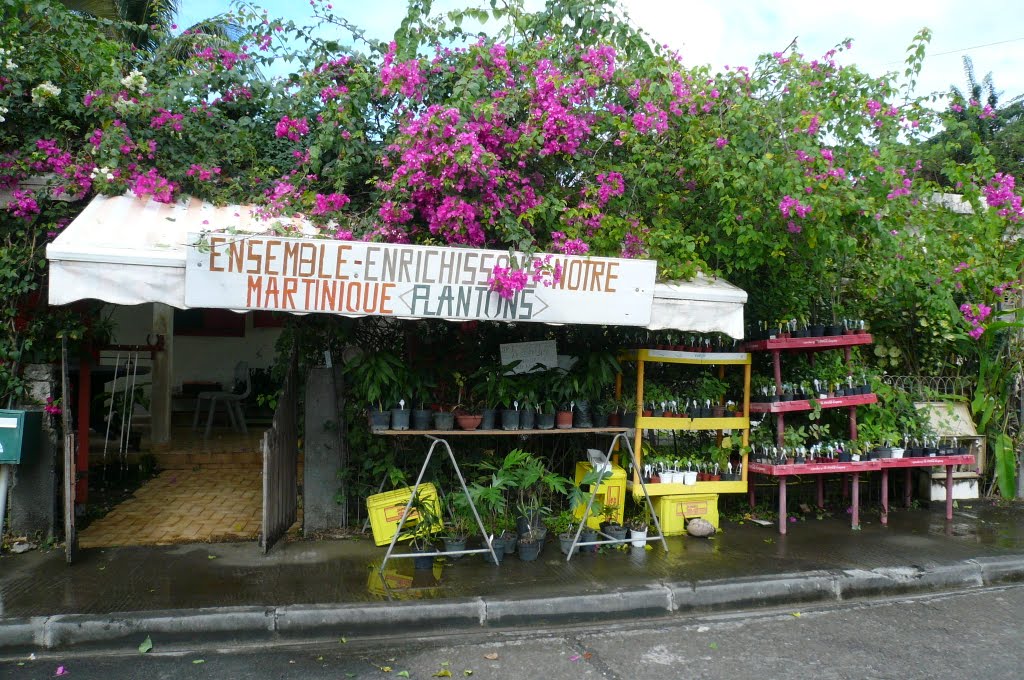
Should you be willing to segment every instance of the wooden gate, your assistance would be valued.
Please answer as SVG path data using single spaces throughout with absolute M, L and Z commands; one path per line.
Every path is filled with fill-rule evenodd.
M 297 473 L 298 451 L 297 409 L 298 397 L 298 368 L 297 347 L 293 341 L 283 387 L 270 430 L 265 432 L 262 442 L 263 464 L 263 489 L 262 526 L 260 534 L 260 544 L 265 554 L 269 551 L 277 540 L 287 532 L 297 519 Z
M 75 521 L 75 510 L 77 473 L 75 459 L 76 453 L 75 438 L 70 417 L 71 406 L 69 384 L 67 338 L 62 338 L 61 384 L 62 426 L 63 438 L 63 504 L 66 563 L 71 564 L 77 559 L 78 547 L 78 539 Z M 79 395 L 79 399 L 86 398 Z

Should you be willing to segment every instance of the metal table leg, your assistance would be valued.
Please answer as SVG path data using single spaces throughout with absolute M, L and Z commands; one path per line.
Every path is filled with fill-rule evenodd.
M 852 490 L 851 494 L 852 504 L 852 521 L 851 528 L 855 530 L 860 530 L 859 513 L 859 472 L 854 472 L 852 475 Z
M 953 516 L 953 465 L 946 465 L 946 520 L 952 520 Z
M 785 535 L 787 532 L 787 522 L 786 507 L 787 503 L 786 498 L 786 477 L 779 477 L 779 508 L 778 512 L 779 516 L 779 533 Z
M 581 542 L 579 539 L 588 520 L 600 483 L 593 483 L 591 488 L 587 504 L 574 537 L 566 559 L 567 563 L 572 558 L 578 546 L 591 546 L 611 544 L 619 544 L 630 542 L 631 538 L 620 540 L 615 539 Z M 660 522 L 655 511 L 647 491 L 643 476 L 639 474 L 639 479 L 643 492 L 644 497 L 657 533 L 653 536 L 649 535 L 645 541 L 660 540 L 665 551 L 668 552 L 668 547 L 660 526 Z M 634 470 L 639 469 L 633 447 L 625 433 L 617 433 L 613 438 L 606 455 L 610 462 L 611 453 L 620 437 L 622 439 L 629 453 L 630 459 Z
M 489 537 L 472 500 L 463 476 L 450 446 L 446 440 L 426 435 L 432 442 L 406 505 L 385 556 L 378 571 L 383 576 L 388 560 L 393 557 L 426 557 L 488 553 L 495 565 L 499 564 L 493 548 L 493 537 Z M 408 515 L 435 449 L 439 444 L 443 445 L 448 454 L 449 459 L 455 471 L 481 533 L 485 538 L 486 548 L 458 551 L 441 551 L 429 553 L 407 553 L 393 554 L 394 548 Z
M 883 525 L 887 525 L 887 518 L 889 502 L 888 495 L 888 468 L 882 468 L 881 473 L 881 482 L 882 486 L 881 493 L 881 499 L 882 507 L 881 522 Z

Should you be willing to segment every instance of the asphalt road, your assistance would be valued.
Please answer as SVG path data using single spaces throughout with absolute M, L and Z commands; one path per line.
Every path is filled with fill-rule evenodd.
M 675 678 L 727 678 L 731 680 L 763 680 L 771 678 L 859 679 L 1024 678 L 1024 585 L 882 601 L 861 601 L 849 604 L 649 621 L 634 621 L 612 626 L 490 632 L 452 637 L 423 637 L 398 646 L 394 640 L 350 639 L 288 647 L 162 649 L 158 638 L 146 655 L 135 649 L 103 654 L 50 654 L 34 659 L 0 659 L 0 678 L 53 678 L 62 667 L 68 680 L 291 678 L 305 680 L 359 678 L 414 678 L 535 679 L 620 678 L 633 680 Z

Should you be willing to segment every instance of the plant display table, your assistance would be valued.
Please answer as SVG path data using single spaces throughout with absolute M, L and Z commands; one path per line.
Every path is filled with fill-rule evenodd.
M 466 482 L 446 437 L 475 436 L 563 435 L 591 433 L 614 435 L 608 449 L 608 458 L 621 439 L 627 448 L 635 466 L 636 458 L 626 435 L 629 429 L 620 427 L 600 428 L 533 429 L 529 430 L 383 430 L 374 433 L 383 436 L 424 436 L 431 442 L 405 508 L 379 570 L 383 574 L 389 559 L 474 554 L 489 554 L 494 565 L 500 564 L 495 555 L 491 538 L 485 538 L 485 547 L 458 551 L 441 551 L 418 553 L 394 553 L 394 549 L 431 459 L 437 446 L 443 446 L 454 469 L 482 537 L 487 537 L 487 533 L 467 487 Z M 579 539 L 591 510 L 599 484 L 592 484 L 586 508 L 567 558 L 571 559 L 577 547 L 627 542 L 632 539 L 583 542 Z M 667 553 L 668 548 L 649 499 L 647 503 L 652 512 L 652 518 L 658 530 L 656 535 L 646 537 L 648 541 L 660 540 Z
M 946 477 L 946 520 L 952 520 L 953 496 L 952 491 L 954 466 L 959 465 L 975 465 L 977 462 L 973 454 L 960 454 L 943 456 L 879 459 L 882 477 L 882 509 L 881 522 L 887 525 L 889 503 L 888 494 L 888 480 L 889 470 L 901 468 L 905 470 L 904 504 L 908 508 L 911 503 L 911 471 L 915 468 L 945 467 Z
M 947 491 L 946 506 L 946 520 L 952 519 L 952 482 L 953 468 L 958 465 L 972 464 L 976 462 L 971 454 L 942 456 L 902 458 L 889 458 L 847 463 L 820 463 L 773 465 L 761 463 L 749 463 L 749 472 L 777 477 L 779 486 L 778 525 L 780 534 L 787 534 L 786 485 L 789 477 L 804 475 L 816 475 L 818 488 L 818 507 L 824 507 L 823 480 L 825 474 L 848 473 L 853 475 L 851 498 L 852 509 L 851 529 L 859 529 L 859 477 L 861 472 L 882 471 L 882 523 L 887 524 L 888 504 L 888 473 L 890 469 L 901 468 L 906 470 L 907 481 L 904 499 L 906 506 L 910 507 L 910 475 L 913 468 L 945 467 Z M 755 485 L 751 484 L 749 492 L 750 507 L 755 506 Z
M 781 355 L 783 351 L 812 353 L 829 350 L 842 350 L 846 364 L 850 363 L 852 346 L 873 344 L 872 335 L 865 333 L 854 333 L 844 335 L 798 338 L 776 338 L 745 343 L 742 348 L 750 352 L 771 352 L 776 395 L 783 395 L 783 384 L 781 370 Z M 856 406 L 877 402 L 877 396 L 872 393 L 808 400 L 756 402 L 750 404 L 750 413 L 769 413 L 775 415 L 776 427 L 777 445 L 782 447 L 786 413 L 812 412 L 816 406 L 823 409 L 840 408 L 847 408 L 849 415 L 850 440 L 857 440 Z
M 637 409 L 636 429 L 633 449 L 636 453 L 631 486 L 635 495 L 653 496 L 698 494 L 741 493 L 747 491 L 747 457 L 744 453 L 742 460 L 742 476 L 740 481 L 701 481 L 694 484 L 668 483 L 643 484 L 640 472 L 642 468 L 642 442 L 644 430 L 700 430 L 709 431 L 738 430 L 742 432 L 742 444 L 744 452 L 749 440 L 749 403 L 751 355 L 745 352 L 695 352 L 651 349 L 637 349 L 620 354 L 620 360 L 637 363 L 636 393 Z M 717 366 L 720 379 L 724 377 L 725 367 L 731 365 L 742 366 L 744 371 L 742 415 L 737 417 L 684 418 L 642 416 L 644 397 L 645 363 L 658 363 Z M 621 397 L 621 374 L 617 379 L 616 394 Z

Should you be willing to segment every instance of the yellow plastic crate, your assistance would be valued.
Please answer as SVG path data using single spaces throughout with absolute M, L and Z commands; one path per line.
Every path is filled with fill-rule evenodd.
M 403 513 L 411 495 L 412 488 L 404 488 L 367 497 L 367 508 L 370 519 L 374 540 L 377 546 L 389 545 L 397 529 Z M 419 495 L 423 501 L 432 503 L 437 516 L 441 517 L 440 503 L 436 489 L 430 482 L 419 485 Z M 417 515 L 415 510 L 410 510 L 410 515 L 403 526 L 403 530 L 415 526 Z M 399 537 L 399 540 L 408 540 L 411 536 Z M 441 525 L 434 528 L 435 533 L 441 530 Z
M 594 529 L 598 529 L 604 517 L 600 510 L 604 504 L 616 504 L 615 520 L 621 524 L 624 516 L 624 507 L 626 495 L 626 471 L 618 465 L 612 465 L 611 473 L 598 488 L 591 514 L 587 521 L 588 526 Z M 578 485 L 582 480 L 592 469 L 591 464 L 585 460 L 577 463 L 575 471 L 575 481 Z M 582 504 L 575 509 L 575 516 L 577 520 L 582 519 L 586 506 Z
M 668 536 L 685 534 L 686 529 L 686 522 L 696 517 L 701 517 L 707 520 L 717 529 L 719 529 L 718 494 L 694 494 L 690 495 L 674 495 L 657 497 L 652 499 L 660 522 L 663 535 Z

